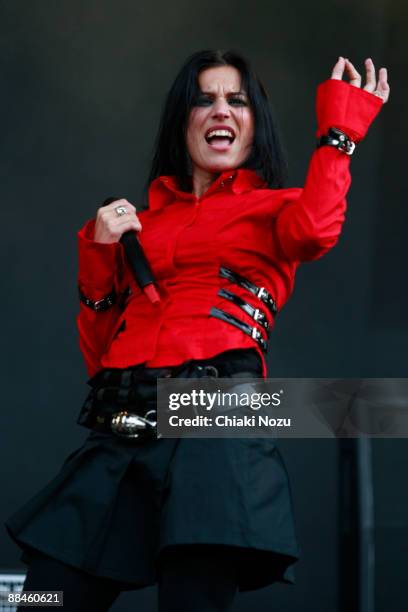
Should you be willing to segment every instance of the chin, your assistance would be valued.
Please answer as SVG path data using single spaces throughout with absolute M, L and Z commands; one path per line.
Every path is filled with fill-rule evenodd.
M 205 167 L 202 169 L 211 173 L 220 173 L 229 170 L 233 170 L 239 167 L 239 163 L 224 161 L 220 161 L 216 163 L 208 164 L 209 165 Z

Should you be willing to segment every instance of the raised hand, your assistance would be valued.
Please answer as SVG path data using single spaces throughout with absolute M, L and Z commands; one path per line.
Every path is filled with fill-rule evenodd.
M 367 58 L 365 61 L 366 75 L 366 84 L 363 89 L 381 98 L 384 104 L 389 100 L 390 88 L 387 79 L 387 69 L 383 67 L 379 69 L 378 78 L 378 83 L 376 79 L 375 68 L 371 58 Z M 357 87 L 361 87 L 361 76 L 349 59 L 340 56 L 332 71 L 331 78 L 341 80 L 343 79 L 344 71 L 349 78 L 349 84 Z

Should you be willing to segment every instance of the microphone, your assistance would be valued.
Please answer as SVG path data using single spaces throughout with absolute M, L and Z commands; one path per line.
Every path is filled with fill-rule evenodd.
M 160 297 L 154 283 L 155 280 L 148 261 L 145 255 L 139 240 L 132 229 L 123 233 L 120 240 L 123 245 L 127 260 L 137 283 L 148 299 L 154 304 L 160 303 Z M 119 199 L 118 197 L 108 197 L 101 206 L 105 206 Z

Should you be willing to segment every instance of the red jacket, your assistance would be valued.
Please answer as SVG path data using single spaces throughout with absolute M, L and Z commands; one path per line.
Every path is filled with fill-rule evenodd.
M 117 304 L 103 312 L 96 312 L 81 302 L 77 320 L 81 348 L 90 377 L 103 367 L 125 367 L 145 362 L 148 367 L 176 365 L 190 359 L 205 359 L 229 349 L 256 348 L 262 358 L 266 377 L 264 354 L 254 339 L 235 326 L 210 315 L 211 307 L 216 307 L 253 326 L 255 321 L 238 306 L 218 294 L 221 287 L 228 289 L 265 313 L 271 328 L 275 319 L 257 296 L 219 275 L 220 265 L 229 268 L 245 277 L 256 285 L 265 287 L 275 300 L 279 311 L 288 299 L 293 289 L 296 269 L 300 262 L 319 258 L 336 244 L 345 216 L 346 196 L 351 180 L 349 170 L 350 156 L 330 146 L 323 146 L 312 153 L 304 188 L 269 189 L 253 170 L 240 169 L 222 173 L 201 198 L 179 190 L 176 177 L 166 176 L 155 179 L 150 185 L 148 210 L 137 212 L 143 228 L 139 237 L 156 278 L 161 300 L 160 306 L 153 306 L 136 285 L 125 261 L 122 243 L 104 244 L 93 241 L 95 219 L 88 221 L 78 234 L 79 248 L 79 286 L 83 294 L 93 300 L 102 299 L 114 289 L 121 294 L 129 285 L 132 293 L 124 308 Z M 330 126 L 343 130 L 356 142 L 360 142 L 382 105 L 382 99 L 343 81 L 329 79 L 318 86 L 316 106 L 318 126 L 316 136 L 323 135 Z M 258 326 L 263 337 L 267 338 L 265 330 Z

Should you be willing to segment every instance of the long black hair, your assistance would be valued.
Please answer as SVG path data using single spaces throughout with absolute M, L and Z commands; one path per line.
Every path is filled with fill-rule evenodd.
M 185 136 L 189 114 L 199 94 L 198 74 L 204 69 L 227 65 L 235 67 L 240 73 L 242 81 L 241 86 L 246 90 L 254 116 L 255 130 L 253 146 L 250 154 L 241 167 L 255 170 L 267 183 L 269 188 L 280 188 L 284 186 L 287 176 L 287 160 L 278 129 L 266 91 L 260 80 L 247 59 L 234 50 L 225 51 L 219 50 L 202 50 L 189 56 L 176 77 L 166 97 L 153 150 L 153 156 L 149 176 L 144 188 L 146 196 L 150 184 L 156 177 L 164 175 L 176 175 L 181 189 L 191 191 L 190 169 L 191 165 L 186 145 Z

